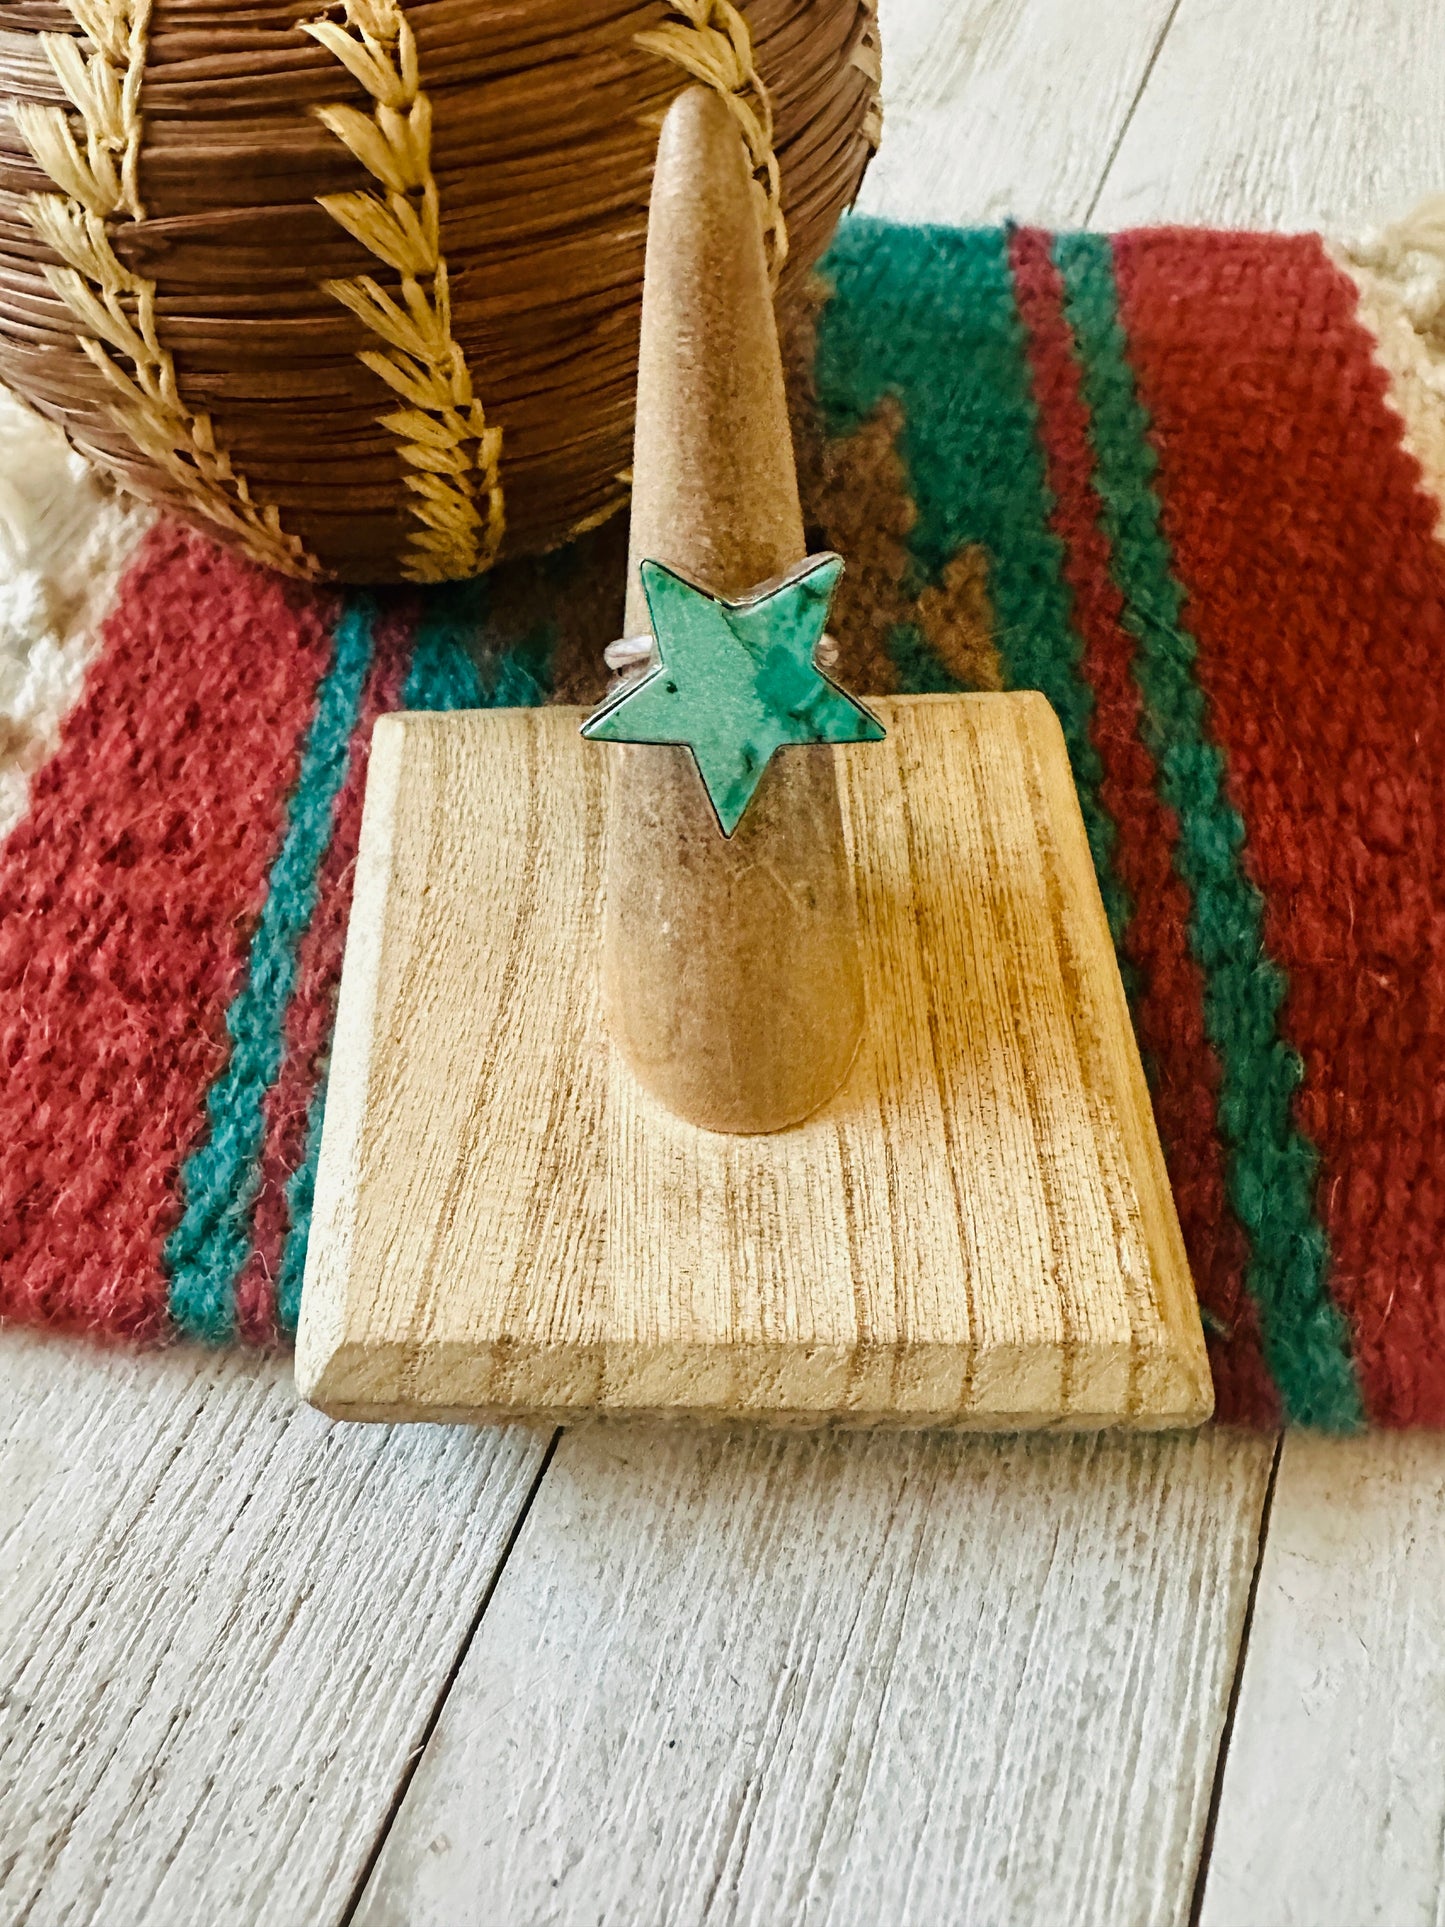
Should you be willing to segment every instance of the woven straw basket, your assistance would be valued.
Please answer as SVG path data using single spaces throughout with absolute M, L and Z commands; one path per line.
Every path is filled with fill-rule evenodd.
M 342 0 L 324 13 L 272 0 L 11 0 L 0 12 L 0 378 L 123 483 L 296 576 L 436 581 L 480 574 L 502 553 L 536 552 L 598 522 L 625 502 L 650 170 L 660 116 L 682 85 L 702 80 L 727 98 L 748 145 L 779 292 L 796 286 L 855 193 L 877 135 L 876 0 L 652 0 Z

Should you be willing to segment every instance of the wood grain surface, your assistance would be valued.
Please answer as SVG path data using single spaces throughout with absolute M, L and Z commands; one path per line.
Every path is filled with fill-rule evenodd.
M 699 1130 L 662 1109 L 609 1047 L 598 997 L 605 749 L 579 739 L 580 710 L 388 717 L 376 727 L 297 1350 L 298 1384 L 338 1417 L 549 1416 L 589 1411 L 1008 1427 L 1198 1423 L 1213 1404 L 1199 1315 L 1058 721 L 1041 695 L 1019 694 L 894 698 L 876 705 L 888 740 L 838 752 L 844 832 L 857 883 L 868 1028 L 848 1080 L 829 1104 L 789 1131 L 737 1138 Z
M 900 0 L 884 0 L 886 138 L 864 181 L 859 209 L 893 220 L 971 225 L 1016 219 L 1060 228 L 1088 224 L 1112 155 L 1130 120 L 1180 0 Z
M 1202 1927 L 1436 1927 L 1445 1902 L 1445 1554 L 1445 1437 L 1423 1435 L 1327 1440 L 1291 1433 L 1284 1443 L 1205 1891 Z
M 1052 1927 L 1053 1923 L 1154 1927 L 1185 1920 L 1272 1451 L 1269 1441 L 1215 1430 L 1187 1440 L 974 1442 L 940 1435 L 792 1437 L 604 1425 L 566 1433 L 357 1912 L 356 1927 L 490 1927 L 498 1920 L 566 1927 L 727 1922 L 734 1927 Z
M 1102 228 L 1169 222 L 1291 230 L 1352 230 L 1378 216 L 1398 218 L 1422 198 L 1445 189 L 1445 117 L 1438 111 L 1445 71 L 1445 34 L 1435 0 L 1180 0 L 1089 218 Z M 1133 4 L 1101 11 L 1133 13 Z
M 9 1923 L 73 1922 L 220 1927 L 335 1921 L 345 1906 L 489 1587 L 545 1455 L 546 1438 L 522 1433 L 336 1429 L 296 1401 L 283 1367 L 187 1350 L 140 1357 L 11 1333 L 0 1348 L 0 1918 Z

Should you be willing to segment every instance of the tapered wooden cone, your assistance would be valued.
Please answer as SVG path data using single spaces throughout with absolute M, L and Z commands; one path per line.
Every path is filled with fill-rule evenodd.
M 865 1014 L 852 878 L 844 843 L 832 748 L 792 746 L 775 756 L 732 839 L 723 839 L 691 756 L 681 747 L 611 746 L 604 947 L 605 998 L 612 1037 L 638 1079 L 676 1115 L 706 1129 L 742 1133 L 772 1132 L 809 1116 L 838 1091 L 857 1049 Z M 721 595 L 738 596 L 802 559 L 805 546 L 778 344 L 755 192 L 737 125 L 714 92 L 697 87 L 677 99 L 662 128 L 652 197 L 642 320 L 628 589 L 627 633 L 640 636 L 650 626 L 638 570 L 642 559 L 662 561 Z

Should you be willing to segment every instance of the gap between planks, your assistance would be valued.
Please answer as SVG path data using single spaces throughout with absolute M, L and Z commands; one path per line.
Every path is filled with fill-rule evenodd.
M 882 0 L 880 23 L 884 46 L 886 135 L 859 197 L 859 211 L 897 221 L 984 225 L 1013 220 L 1053 227 L 1079 227 L 1088 221 L 1177 9 L 1177 0 L 1134 0 L 1102 7 L 1080 5 L 1078 0 L 987 0 Z
M 448 1675 L 437 1690 L 428 1723 L 407 1758 L 387 1812 L 380 1825 L 340 1920 L 339 1927 L 350 1927 L 392 1827 L 409 1792 L 416 1770 L 429 1746 L 442 1711 L 464 1663 L 562 1437 L 561 1430 L 552 1431 L 529 1488 L 517 1512 L 490 1579 L 483 1592 L 471 1624 L 458 1647 Z
M 1085 217 L 1085 226 L 1091 226 L 1094 222 L 1099 202 L 1105 190 L 1116 159 L 1150 83 L 1166 41 L 1177 17 L 1182 0 L 1174 0 L 1161 27 L 1127 112 L 1111 147 Z
M 334 1918 L 363 1877 L 384 1822 L 417 1756 L 545 1461 L 547 1438 L 514 1431 L 338 1428 L 300 1404 L 278 1365 L 177 1350 L 140 1356 L 9 1331 L 0 1357 L 0 1918 L 19 1923 L 103 1922 L 105 1927 L 317 1926 Z
M 1280 230 L 1351 231 L 1377 218 L 1398 218 L 1423 197 L 1445 190 L 1445 119 L 1437 110 L 1445 74 L 1445 38 L 1432 0 L 1272 0 L 1181 0 L 1117 151 L 1105 170 L 1091 216 L 1104 229 L 1165 223 Z
M 1284 1442 L 1231 1743 L 1223 1768 L 1215 1844 L 1203 1886 L 1199 1927 L 1438 1927 L 1445 1888 L 1445 1602 L 1445 1435 L 1419 1432 L 1334 1439 L 1290 1432 Z
M 746 1429 L 593 1424 L 566 1433 L 356 1913 L 357 1927 L 491 1927 L 491 1922 L 662 1927 L 721 1919 L 738 1926 L 1073 1922 L 1074 1927 L 1184 1927 L 1273 1454 L 1269 1439 L 1215 1428 L 1186 1440 L 1029 1438 L 988 1442 L 938 1434 L 777 1436 Z
M 1254 1562 L 1229 1689 L 1228 1701 L 1216 1756 L 1209 1803 L 1195 1874 L 1188 1927 L 1198 1927 L 1216 1833 L 1221 1796 L 1250 1641 L 1269 1532 L 1284 1436 L 1281 1432 L 1275 1435 L 1267 1483 L 1261 1507 Z

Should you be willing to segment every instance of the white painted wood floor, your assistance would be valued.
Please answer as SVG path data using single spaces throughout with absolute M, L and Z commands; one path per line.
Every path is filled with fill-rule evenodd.
M 805 1922 L 907 1927 L 1408 1927 L 1445 1917 L 1445 1437 L 1028 1441 L 793 1437 L 600 1427 L 563 1435 L 338 1427 L 295 1405 L 286 1368 L 178 1353 L 136 1359 L 11 1333 L 0 1340 L 0 1913 L 4 1923 L 418 1927 Z M 902 218 L 1118 226 L 1149 219 L 1303 227 L 1396 211 L 1445 183 L 1445 38 L 1438 0 L 883 0 L 891 122 L 865 205 Z

